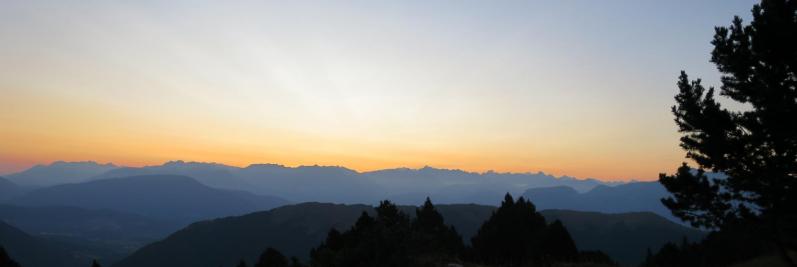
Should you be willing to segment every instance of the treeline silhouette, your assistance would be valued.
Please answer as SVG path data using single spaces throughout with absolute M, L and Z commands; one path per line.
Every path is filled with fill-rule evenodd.
M 715 99 L 715 88 L 704 88 L 700 79 L 690 80 L 683 70 L 677 82 L 679 93 L 675 96 L 676 104 L 672 109 L 681 137 L 681 147 L 687 151 L 686 156 L 697 164 L 697 170 L 684 163 L 673 175 L 661 174 L 659 180 L 673 195 L 661 201 L 673 214 L 697 227 L 715 231 L 700 244 L 665 245 L 645 262 L 646 266 L 723 266 L 772 254 L 777 255 L 783 264 L 797 267 L 797 261 L 791 255 L 797 248 L 797 0 L 764 0 L 752 7 L 752 21 L 745 25 L 740 17 L 735 17 L 729 27 L 716 27 L 712 43 L 713 47 L 711 60 L 722 74 L 719 95 L 746 108 L 729 110 Z M 720 178 L 709 178 L 705 170 L 725 174 Z
M 386 200 L 379 203 L 374 218 L 364 211 L 350 229 L 342 233 L 333 228 L 322 243 L 311 251 L 309 263 L 305 265 L 295 258 L 289 259 L 274 248 L 267 248 L 253 266 L 258 267 L 369 267 L 444 266 L 448 264 L 494 266 L 549 266 L 561 264 L 570 265 L 584 263 L 595 265 L 613 266 L 617 264 L 605 254 L 599 251 L 579 251 L 567 230 L 559 220 L 548 224 L 532 203 L 522 197 L 516 200 L 508 193 L 501 205 L 481 227 L 471 241 L 471 246 L 466 245 L 454 227 L 446 225 L 442 216 L 428 198 L 422 206 L 416 209 L 416 216 L 412 219 L 394 204 Z M 242 260 L 237 267 L 249 266 Z
M 648 253 L 645 260 L 640 266 L 645 267 L 690 266 L 728 266 L 758 257 L 776 250 L 776 248 L 770 243 L 765 242 L 756 232 L 750 232 L 748 228 L 739 226 L 732 229 L 710 233 L 703 241 L 694 243 L 683 240 L 680 244 L 668 243 L 664 245 L 654 254 Z

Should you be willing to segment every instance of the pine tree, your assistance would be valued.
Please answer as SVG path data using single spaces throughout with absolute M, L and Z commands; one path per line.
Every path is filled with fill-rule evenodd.
M 548 226 L 545 235 L 543 248 L 546 258 L 560 262 L 572 262 L 577 260 L 578 256 L 578 251 L 575 243 L 569 233 L 564 226 L 559 220 L 556 220 Z
M 91 267 L 101 267 L 101 266 L 97 261 L 96 259 L 92 261 Z
M 416 217 L 412 224 L 412 228 L 414 236 L 414 247 L 418 249 L 420 254 L 439 254 L 452 256 L 460 253 L 464 247 L 461 237 L 452 226 L 447 226 L 444 221 L 443 217 L 436 209 L 428 197 L 421 208 L 416 209 Z
M 704 89 L 699 80 L 690 81 L 686 73 L 682 71 L 678 81 L 679 94 L 675 97 L 677 104 L 672 109 L 681 136 L 681 145 L 699 169 L 693 170 L 684 163 L 673 176 L 660 175 L 660 182 L 674 195 L 662 201 L 673 214 L 697 227 L 724 230 L 740 225 L 755 231 L 778 247 L 781 257 L 794 266 L 794 261 L 787 254 L 787 249 L 797 246 L 797 31 L 797 0 L 764 0 L 752 8 L 753 21 L 745 26 L 739 17 L 735 17 L 730 27 L 717 27 L 712 43 L 714 47 L 711 60 L 722 73 L 720 95 L 747 107 L 737 111 L 724 108 L 715 98 L 715 88 Z M 709 178 L 704 169 L 723 174 L 723 178 Z
M 506 194 L 505 198 L 501 205 L 479 229 L 477 233 L 471 240 L 474 255 L 478 261 L 489 264 L 512 266 L 519 266 L 542 261 L 542 242 L 547 225 L 543 216 L 537 213 L 534 205 L 521 197 L 515 202 L 510 194 Z

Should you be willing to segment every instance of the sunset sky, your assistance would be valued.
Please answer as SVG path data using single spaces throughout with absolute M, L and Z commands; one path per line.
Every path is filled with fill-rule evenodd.
M 673 172 L 684 159 L 671 113 L 677 75 L 682 69 L 712 85 L 718 85 L 718 73 L 709 61 L 713 26 L 729 24 L 735 14 L 747 19 L 753 0 L 677 1 L 263 1 L 12 1 L 0 1 L 0 175 L 56 160 L 109 162 L 133 166 L 160 164 L 169 160 L 216 162 L 245 167 L 251 163 L 278 163 L 288 165 L 339 165 L 362 171 L 386 168 L 431 166 L 475 171 L 538 172 L 613 180 L 653 180 L 661 172 Z

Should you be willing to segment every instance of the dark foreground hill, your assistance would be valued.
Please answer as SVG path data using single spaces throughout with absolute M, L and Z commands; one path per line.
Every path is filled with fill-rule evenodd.
M 71 206 L 89 209 L 107 209 L 137 214 L 169 222 L 186 223 L 219 217 L 244 214 L 255 211 L 270 209 L 288 203 L 284 199 L 273 197 L 256 195 L 242 191 L 225 190 L 208 187 L 189 177 L 172 175 L 150 175 L 108 179 L 74 184 L 67 184 L 44 188 L 30 192 L 12 200 L 11 204 L 26 206 Z
M 362 205 L 347 205 L 316 203 L 302 203 L 278 208 L 268 211 L 195 223 L 161 241 L 148 245 L 116 264 L 115 267 L 149 266 L 153 267 L 164 266 L 234 266 L 242 259 L 253 262 L 259 254 L 268 247 L 274 247 L 287 255 L 307 259 L 310 250 L 322 241 L 331 227 L 344 231 L 350 227 L 363 210 L 373 214 L 373 207 Z M 561 219 L 570 231 L 579 248 L 604 250 L 611 256 L 627 264 L 638 263 L 644 256 L 647 248 L 656 249 L 667 241 L 677 241 L 683 237 L 700 238 L 702 233 L 676 224 L 651 213 L 611 214 L 587 213 L 568 211 L 542 211 L 549 220 Z M 444 217 L 447 223 L 453 225 L 463 236 L 466 242 L 473 236 L 480 225 L 488 218 L 495 207 L 476 205 L 437 205 L 437 209 Z M 656 231 L 653 237 L 640 231 Z M 626 243 L 631 249 L 616 249 Z M 402 207 L 405 211 L 412 211 L 415 207 Z M 609 235 L 616 235 L 619 237 L 603 238 Z
M 85 255 L 77 253 L 65 245 L 47 241 L 30 235 L 4 222 L 0 221 L 0 246 L 3 246 L 11 258 L 24 267 L 51 267 L 55 266 L 64 267 L 82 267 L 89 266 L 92 260 L 89 255 Z

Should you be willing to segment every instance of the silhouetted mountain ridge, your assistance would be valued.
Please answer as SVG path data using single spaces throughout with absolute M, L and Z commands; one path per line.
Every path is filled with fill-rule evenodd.
M 523 195 L 541 209 L 561 209 L 585 211 L 592 211 L 609 213 L 628 212 L 649 211 L 674 221 L 678 221 L 665 206 L 661 203 L 661 199 L 670 195 L 662 185 L 657 182 L 636 182 L 613 186 L 600 185 L 587 192 L 580 193 L 570 188 L 560 186 L 556 187 L 528 189 Z
M 118 267 L 137 266 L 234 266 L 241 258 L 251 262 L 267 247 L 274 247 L 287 255 L 306 258 L 311 248 L 317 246 L 324 238 L 331 227 L 344 231 L 350 227 L 362 211 L 373 213 L 373 207 L 365 205 L 352 205 L 317 203 L 301 203 L 235 217 L 230 217 L 194 223 L 164 239 L 146 246 L 114 266 Z M 579 247 L 604 250 L 612 256 L 631 264 L 641 260 L 647 247 L 656 248 L 665 242 L 679 240 L 684 236 L 695 239 L 702 237 L 701 232 L 672 223 L 652 213 L 611 214 L 553 211 L 541 211 L 549 220 L 562 219 Z M 470 204 L 435 205 L 448 224 L 453 225 L 468 241 L 496 207 Z M 628 250 L 618 249 L 612 246 L 625 242 L 640 245 Z M 610 240 L 602 239 L 607 233 L 620 234 L 618 239 Z M 402 205 L 402 210 L 412 215 L 415 207 Z M 656 232 L 649 235 L 641 230 Z M 659 236 L 669 237 L 663 241 Z M 587 223 L 569 220 L 583 220 Z
M 91 177 L 96 176 L 118 167 L 112 163 L 102 164 L 93 161 L 73 162 L 56 161 L 48 165 L 37 165 L 18 173 L 7 175 L 6 178 L 19 185 L 32 186 L 48 186 L 68 183 L 87 182 Z

